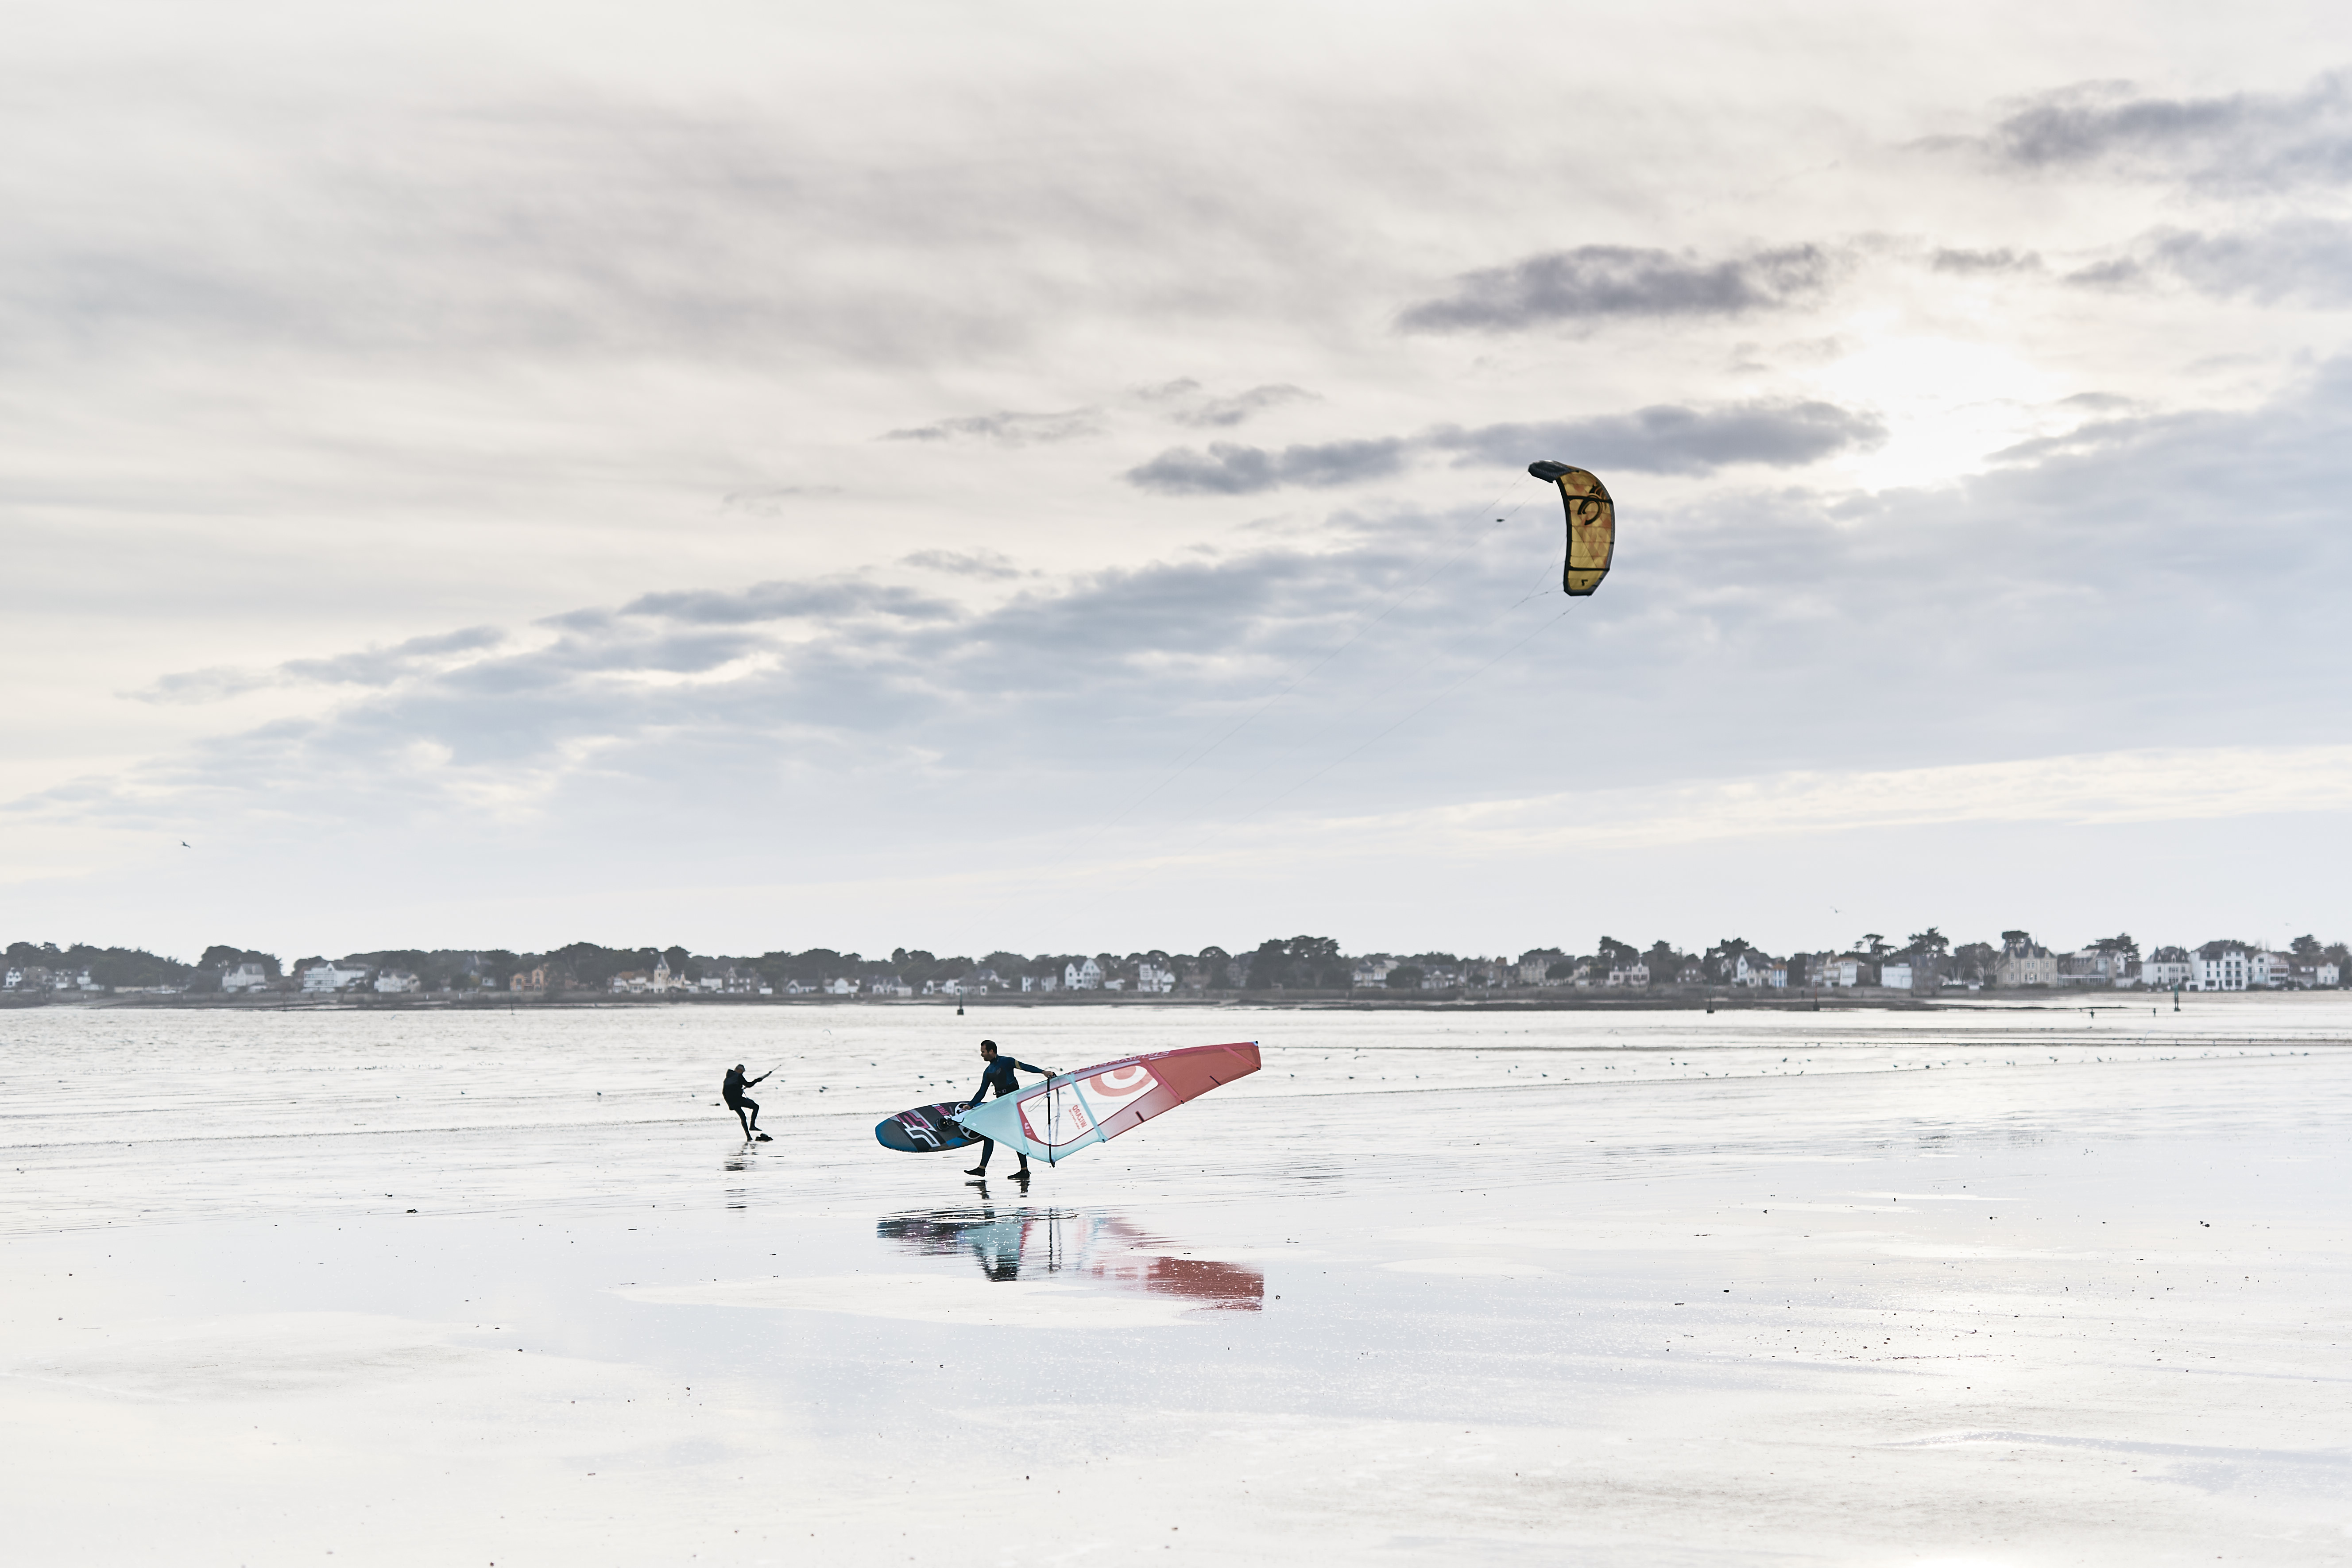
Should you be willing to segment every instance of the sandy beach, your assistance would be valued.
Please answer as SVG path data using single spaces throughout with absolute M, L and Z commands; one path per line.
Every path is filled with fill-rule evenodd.
M 15 1563 L 1106 1562 L 2074 1563 L 2352 1562 L 2352 1005 L 2331 997 L 2195 998 L 2102 1011 L 1995 1007 L 1917 1013 L 1442 1016 L 1129 1008 L 967 1018 L 917 1010 L 237 1016 L 48 1009 L 4 1020 L 0 1111 L 9 1182 L 0 1214 L 0 1484 Z M 958 1157 L 892 1155 L 871 1137 L 882 1114 L 971 1090 L 982 1027 L 1022 1059 L 1064 1068 L 1162 1047 L 1255 1037 L 1265 1070 L 1033 1181 L 968 1185 Z M 777 1141 L 746 1149 L 714 1094 L 724 1066 L 782 1059 L 760 1094 Z

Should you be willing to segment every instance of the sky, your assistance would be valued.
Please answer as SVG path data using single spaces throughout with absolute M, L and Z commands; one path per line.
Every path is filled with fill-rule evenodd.
M 2340 585 L 2352 563 L 2352 23 L 2321 5 L 381 5 L 224 4 L 18 5 L 0 68 L 0 528 L 9 744 L 0 750 L 0 899 L 12 939 L 334 953 L 396 946 L 681 943 L 696 950 L 1182 951 L 1314 932 L 1358 952 L 1748 939 L 1778 952 L 1936 927 L 1961 941 L 2021 927 L 2065 947 L 2126 929 L 2147 944 L 2352 933 L 2352 742 Z M 1560 595 L 1561 510 L 1532 459 L 1591 468 L 1619 500 L 1615 568 L 1593 598 Z

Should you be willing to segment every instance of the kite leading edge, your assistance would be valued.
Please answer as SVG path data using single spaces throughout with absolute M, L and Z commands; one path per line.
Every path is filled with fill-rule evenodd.
M 1588 596 L 1593 594 L 1609 571 L 1613 553 L 1614 504 L 1602 482 L 1588 470 L 1549 460 L 1530 463 L 1528 471 L 1537 479 L 1556 483 L 1561 494 L 1566 513 L 1567 548 L 1563 572 L 1563 590 L 1570 596 Z

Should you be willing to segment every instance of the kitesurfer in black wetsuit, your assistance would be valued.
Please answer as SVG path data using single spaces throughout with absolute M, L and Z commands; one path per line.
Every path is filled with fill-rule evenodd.
M 992 1086 L 1000 1099 L 1018 1091 L 1017 1070 L 1053 1076 L 1052 1070 L 1000 1057 L 994 1041 L 983 1040 L 979 1049 L 986 1065 L 978 1093 L 968 1104 L 975 1107 L 987 1098 Z M 992 1141 L 983 1140 L 979 1164 L 965 1173 L 984 1177 L 994 1145 Z M 1025 1179 L 1029 1174 L 1026 1152 L 1024 1149 L 1018 1154 L 1020 1164 L 1014 1175 L 1016 1179 Z
M 760 1108 L 757 1101 L 749 1099 L 745 1092 L 748 1088 L 760 1082 L 774 1071 L 746 1080 L 744 1065 L 737 1064 L 726 1073 L 722 1085 L 722 1096 L 727 1107 L 735 1112 L 742 1125 L 747 1141 L 767 1137 L 757 1130 L 757 1120 Z

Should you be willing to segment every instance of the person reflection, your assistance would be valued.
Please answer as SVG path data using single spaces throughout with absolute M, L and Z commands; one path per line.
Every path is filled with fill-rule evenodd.
M 1209 1310 L 1259 1310 L 1263 1307 L 1265 1275 L 1248 1265 L 1182 1256 L 1172 1245 L 1117 1216 L 1052 1210 L 1016 1210 L 1000 1214 L 992 1206 L 973 1210 L 941 1210 L 891 1216 L 877 1221 L 877 1237 L 925 1257 L 970 1256 L 991 1281 L 1004 1282 L 1056 1276 L 1151 1294 L 1186 1298 Z

